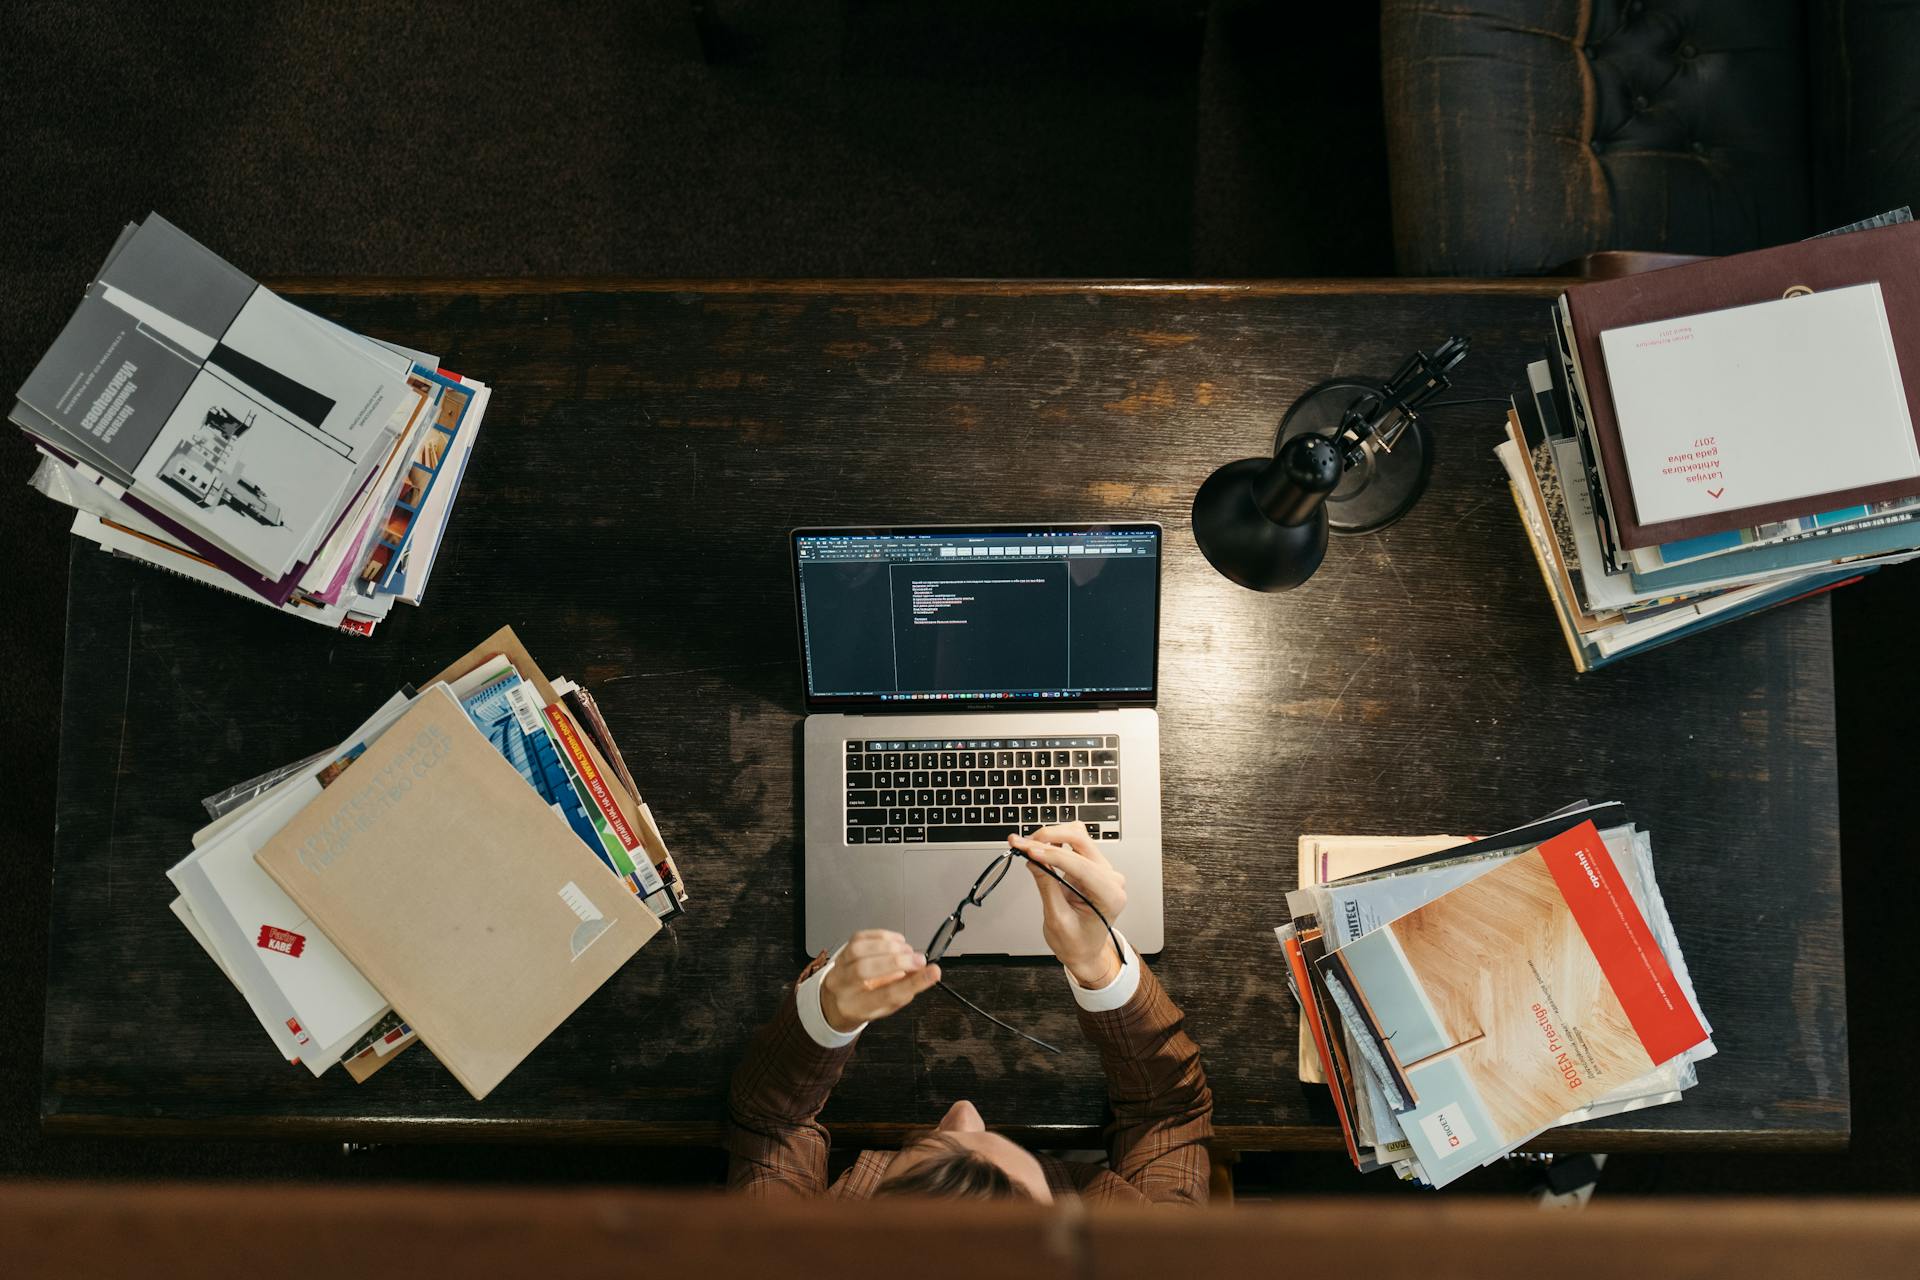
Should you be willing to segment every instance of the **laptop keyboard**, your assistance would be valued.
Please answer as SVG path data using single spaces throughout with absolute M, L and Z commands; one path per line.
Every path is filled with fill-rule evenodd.
M 1119 740 L 1116 735 L 1047 738 L 903 741 L 848 740 L 844 743 L 847 844 L 1002 843 L 1009 831 L 1029 832 L 1043 825 L 1083 821 L 1094 839 L 1120 839 Z

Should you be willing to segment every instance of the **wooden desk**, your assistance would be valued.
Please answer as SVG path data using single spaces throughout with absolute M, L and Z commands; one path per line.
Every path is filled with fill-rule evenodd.
M 1326 1094 L 1294 1080 L 1295 1019 L 1273 940 L 1302 832 L 1488 831 L 1581 797 L 1622 799 L 1653 832 L 1662 885 L 1721 1050 L 1683 1103 L 1549 1136 L 1551 1148 L 1839 1147 L 1849 1130 L 1829 621 L 1824 601 L 1746 621 L 1588 677 L 1574 676 L 1491 448 L 1502 433 L 1499 405 L 1437 409 L 1433 490 L 1406 521 L 1380 534 L 1338 541 L 1313 582 L 1280 598 L 1234 588 L 1207 568 L 1186 532 L 1191 493 L 1215 465 L 1267 449 L 1279 414 L 1306 385 L 1335 373 L 1388 373 L 1409 350 L 1460 331 L 1476 344 L 1451 399 L 1506 394 L 1538 351 L 1551 284 L 1434 282 L 1170 286 L 342 281 L 287 290 L 343 324 L 436 351 L 498 388 L 424 609 L 399 608 L 372 641 L 333 635 L 77 545 L 71 570 L 43 1103 L 47 1127 L 70 1132 L 714 1142 L 726 1081 L 746 1037 L 797 969 L 798 673 L 784 532 L 799 523 L 1154 518 L 1168 526 L 1162 671 L 1168 949 L 1157 965 L 1207 1056 L 1223 1143 L 1249 1149 L 1336 1146 Z M 508 620 L 546 667 L 592 684 L 690 879 L 691 917 L 647 949 L 480 1105 L 418 1050 L 363 1087 L 282 1065 L 236 994 L 167 911 L 169 867 L 203 819 L 197 797 L 335 741 L 400 684 L 428 674 Z M 967 1095 L 993 1123 L 1066 1141 L 1101 1120 L 1104 1098 L 1095 1056 L 1078 1041 L 1061 972 L 1049 963 L 969 961 L 953 968 L 962 991 L 1069 1051 L 1049 1059 L 935 998 L 871 1030 L 826 1116 L 844 1144 L 888 1139 Z

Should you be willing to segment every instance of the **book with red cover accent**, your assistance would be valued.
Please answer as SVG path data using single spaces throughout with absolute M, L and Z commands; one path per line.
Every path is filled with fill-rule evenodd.
M 1313 985 L 1313 980 L 1298 936 L 1287 936 L 1281 942 L 1301 1010 L 1301 1025 L 1321 1065 L 1321 1074 L 1330 1085 L 1335 1109 L 1350 1160 L 1359 1169 L 1363 1163 L 1357 1144 L 1354 1122 L 1350 1112 L 1353 1086 L 1350 1078 L 1343 1069 L 1330 1037 L 1339 1035 L 1338 1027 L 1329 1027 L 1322 1018 Z
M 1652 1069 L 1706 1043 L 1709 1030 L 1657 943 L 1598 830 L 1590 820 L 1555 836 L 1330 953 L 1318 970 L 1361 1054 L 1384 1088 L 1427 1178 L 1441 1186 L 1520 1144 L 1571 1111 L 1622 1096 Z
M 1910 417 L 1920 440 L 1920 223 L 1904 223 L 1804 241 L 1570 288 L 1562 297 L 1581 369 L 1588 418 L 1612 507 L 1615 535 L 1623 548 L 1634 549 L 1807 515 L 1812 512 L 1920 496 L 1920 478 L 1910 477 L 1824 495 L 1654 523 L 1642 523 L 1635 506 L 1600 338 L 1606 330 L 1774 300 L 1793 290 L 1823 291 L 1873 282 L 1880 283 L 1889 328 L 1905 384 Z

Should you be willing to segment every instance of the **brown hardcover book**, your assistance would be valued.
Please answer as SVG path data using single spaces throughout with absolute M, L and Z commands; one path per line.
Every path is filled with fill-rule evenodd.
M 1822 291 L 1879 281 L 1916 433 L 1920 438 L 1920 221 L 1824 237 L 1642 274 L 1574 286 L 1564 296 L 1583 376 L 1588 410 L 1621 546 L 1632 549 L 1806 515 L 1814 511 L 1895 500 L 1920 494 L 1920 478 L 1909 478 L 1812 498 L 1736 509 L 1647 525 L 1638 520 L 1600 340 L 1605 330 L 1779 299 L 1795 291 Z
M 256 854 L 256 860 L 329 936 L 476 1099 L 483 1098 L 660 929 L 658 921 L 549 808 L 477 729 L 444 685 L 435 685 L 341 777 Z

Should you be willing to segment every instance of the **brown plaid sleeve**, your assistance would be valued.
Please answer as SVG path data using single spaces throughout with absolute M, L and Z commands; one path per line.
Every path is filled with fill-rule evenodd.
M 823 1049 L 808 1034 L 798 1017 L 795 998 L 796 987 L 826 961 L 824 951 L 785 992 L 779 1011 L 755 1036 L 730 1085 L 728 1143 L 730 1188 L 759 1195 L 818 1195 L 827 1191 L 828 1134 L 816 1119 L 853 1052 L 852 1044 L 839 1049 Z
M 1110 1169 L 1151 1201 L 1202 1204 L 1208 1197 L 1210 1162 L 1207 1143 L 1212 1135 L 1212 1097 L 1196 1045 L 1185 1032 L 1183 1015 L 1143 961 L 1140 986 L 1125 1006 L 1105 1012 L 1080 1011 L 1081 1028 L 1100 1053 L 1108 1082 L 1113 1119 L 1107 1130 Z

